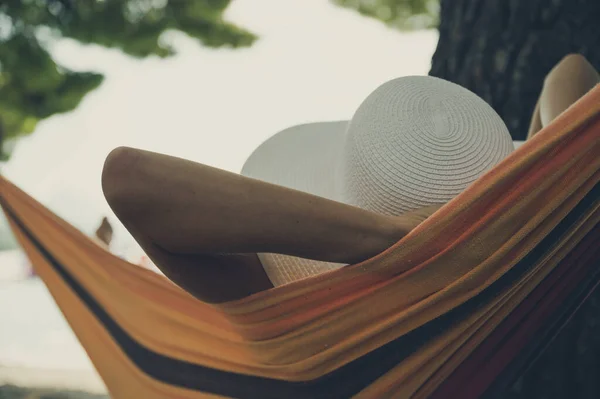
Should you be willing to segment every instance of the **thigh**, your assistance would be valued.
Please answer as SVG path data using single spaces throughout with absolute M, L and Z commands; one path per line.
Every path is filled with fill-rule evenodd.
M 198 299 L 211 303 L 219 303 L 239 299 L 247 296 L 273 287 L 256 254 L 177 254 L 166 251 L 147 240 L 135 238 L 153 262 L 169 279 Z
M 563 58 L 548 74 L 544 80 L 543 87 L 536 105 L 532 118 L 528 134 L 528 139 L 536 133 L 551 122 L 597 84 L 600 82 L 600 76 L 593 66 L 582 56 L 578 54 L 570 54 Z
M 582 56 L 573 54 L 566 57 L 554 68 L 551 71 L 545 79 L 544 86 L 540 100 L 540 117 L 543 128 L 547 125 L 595 86 L 600 80 L 598 73 L 590 63 Z

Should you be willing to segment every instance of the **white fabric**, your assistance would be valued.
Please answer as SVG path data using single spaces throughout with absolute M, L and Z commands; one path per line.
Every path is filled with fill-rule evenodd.
M 350 121 L 314 123 L 297 126 L 284 130 L 266 141 L 249 157 L 242 170 L 243 175 L 317 195 L 387 215 L 396 215 L 428 205 L 448 202 L 484 173 L 506 157 L 514 148 L 509 132 L 501 119 L 489 105 L 469 90 L 444 80 L 426 76 L 412 76 L 395 79 L 380 86 L 362 103 Z M 275 286 L 344 266 L 339 264 L 314 261 L 275 254 L 258 254 L 263 266 Z

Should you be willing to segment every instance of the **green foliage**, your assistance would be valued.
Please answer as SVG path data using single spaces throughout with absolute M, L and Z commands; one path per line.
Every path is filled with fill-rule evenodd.
M 117 48 L 134 57 L 158 56 L 166 57 L 174 53 L 173 48 L 162 39 L 165 32 L 172 30 L 183 32 L 208 47 L 241 47 L 251 45 L 256 38 L 253 34 L 223 20 L 222 15 L 231 0 L 1 0 L 0 5 L 0 156 L 6 158 L 7 154 L 1 151 L 2 141 L 33 132 L 38 121 L 58 113 L 67 112 L 75 109 L 85 95 L 101 84 L 102 76 L 96 73 L 71 71 L 57 64 L 45 48 L 43 43 L 61 38 L 70 38 L 85 44 L 96 44 L 107 47 Z
M 109 399 L 106 395 L 93 394 L 84 392 L 76 391 L 58 390 L 42 389 L 26 388 L 9 385 L 2 385 L 0 388 L 0 399 Z
M 438 27 L 439 20 L 439 0 L 331 0 L 336 4 L 353 9 L 364 15 L 378 19 L 391 26 L 401 30 L 412 30 Z
M 95 88 L 102 82 L 102 76 L 94 73 L 79 73 L 66 70 L 55 63 L 47 52 L 34 37 L 29 37 L 25 35 L 14 35 L 0 44 L 0 60 L 1 64 L 0 79 L 0 125 L 6 139 L 11 139 L 18 135 L 31 133 L 39 120 L 57 113 L 70 111 L 76 107 L 86 93 Z

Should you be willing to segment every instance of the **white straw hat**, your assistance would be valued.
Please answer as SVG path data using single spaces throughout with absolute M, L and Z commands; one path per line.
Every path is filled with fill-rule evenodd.
M 390 81 L 377 88 L 360 106 L 350 121 L 314 123 L 292 127 L 273 136 L 255 150 L 243 167 L 243 175 L 306 192 L 387 215 L 398 215 L 424 206 L 448 202 L 483 174 L 507 156 L 514 148 L 509 132 L 499 116 L 486 102 L 465 88 L 441 79 L 427 76 L 409 76 Z M 341 267 L 341 264 L 315 261 L 275 254 L 258 254 L 263 266 L 275 286 Z

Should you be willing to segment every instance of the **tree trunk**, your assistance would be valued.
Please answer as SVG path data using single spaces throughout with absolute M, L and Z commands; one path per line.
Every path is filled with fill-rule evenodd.
M 473 91 L 489 103 L 504 120 L 514 139 L 525 139 L 530 119 L 545 76 L 558 61 L 569 53 L 581 53 L 600 71 L 600 0 L 441 0 L 440 39 L 432 61 L 431 74 L 457 83 Z
M 490 104 L 504 120 L 514 139 L 524 139 L 527 133 L 529 122 L 545 76 L 556 63 L 569 53 L 581 53 L 600 71 L 600 0 L 441 0 L 440 38 L 432 63 L 430 74 L 455 82 L 475 92 Z M 600 398 L 600 289 L 598 289 L 541 358 L 514 385 L 503 392 L 497 392 L 491 397 L 516 399 L 537 398 L 563 398 L 570 397 L 595 399 Z

